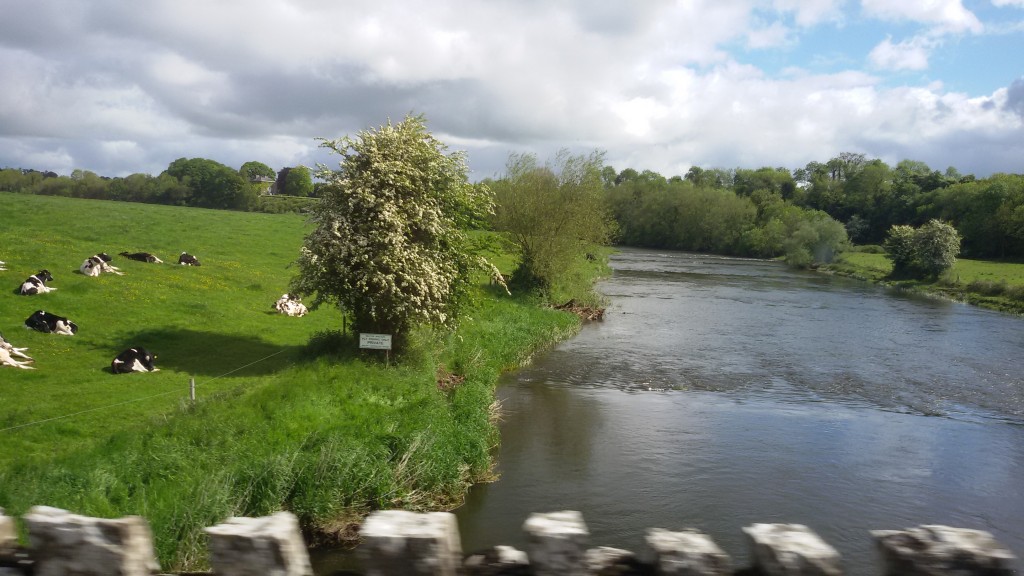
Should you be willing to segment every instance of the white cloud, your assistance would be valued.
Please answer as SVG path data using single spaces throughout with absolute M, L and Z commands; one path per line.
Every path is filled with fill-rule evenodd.
M 936 44 L 934 40 L 923 37 L 915 37 L 914 39 L 894 44 L 889 37 L 876 46 L 869 54 L 869 61 L 877 68 L 889 70 L 926 70 L 929 65 L 929 57 Z
M 775 22 L 765 27 L 750 30 L 747 35 L 747 46 L 754 49 L 760 49 L 783 46 L 792 43 L 790 30 L 780 22 Z
M 918 87 L 919 96 L 884 89 L 887 71 L 924 70 L 945 32 L 980 30 L 981 23 L 956 0 L 925 0 L 907 5 L 864 0 L 864 13 L 873 18 L 923 23 L 927 29 L 911 40 L 881 42 L 868 56 L 838 44 L 819 54 L 801 52 L 803 35 L 841 33 L 855 4 L 846 0 L 650 0 L 642 3 L 437 0 L 426 8 L 396 0 L 361 0 L 336 4 L 309 0 L 156 0 L 145 2 L 43 0 L 0 21 L 0 164 L 52 169 L 85 168 L 107 175 L 160 171 L 181 156 L 211 158 L 234 167 L 256 159 L 277 168 L 329 159 L 316 147 L 314 136 L 337 137 L 414 112 L 426 114 L 431 130 L 465 151 L 478 176 L 491 176 L 502 167 L 507 151 L 547 152 L 561 147 L 606 149 L 611 163 L 673 174 L 693 164 L 705 166 L 800 165 L 872 143 L 878 154 L 906 144 L 899 129 L 947 139 L 939 124 L 981 136 L 1020 135 L 1020 116 L 1001 109 L 993 111 L 944 92 L 940 85 Z M 778 66 L 780 74 L 745 63 L 759 58 Z M 962 118 L 977 107 L 978 115 L 972 124 Z M 872 75 L 855 69 L 870 63 Z M 49 158 L 53 165 L 29 164 Z
M 917 0 L 913 1 L 893 0 L 861 0 L 863 10 L 867 15 L 886 20 L 902 21 L 907 20 L 933 26 L 937 31 L 954 33 L 965 32 L 980 33 L 983 29 L 982 23 L 972 12 L 964 7 L 961 0 Z
M 992 5 L 999 7 L 1012 6 L 1024 8 L 1024 0 L 992 0 Z
M 777 11 L 795 12 L 795 20 L 798 25 L 805 27 L 810 27 L 824 22 L 843 23 L 844 19 L 843 5 L 847 2 L 843 0 L 773 0 L 773 5 Z

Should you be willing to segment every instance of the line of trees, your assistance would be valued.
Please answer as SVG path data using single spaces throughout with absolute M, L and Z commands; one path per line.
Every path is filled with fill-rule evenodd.
M 608 204 L 619 226 L 619 242 L 627 245 L 759 257 L 784 256 L 788 263 L 802 267 L 829 262 L 848 246 L 847 234 L 843 225 L 824 212 L 795 205 L 783 197 L 783 188 L 791 193 L 795 186 L 790 175 L 783 170 L 751 171 L 734 171 L 690 169 L 686 177 L 666 178 L 652 171 L 637 172 L 628 170 L 615 174 L 613 169 L 605 168 L 604 177 Z M 756 182 L 748 176 L 756 174 L 763 177 Z
M 620 229 L 619 241 L 625 244 L 765 257 L 784 256 L 798 264 L 824 257 L 839 247 L 831 220 L 840 222 L 854 244 L 882 244 L 893 225 L 921 226 L 934 219 L 950 223 L 962 237 L 962 254 L 969 257 L 1024 259 L 1024 174 L 998 174 L 982 179 L 960 174 L 953 166 L 939 172 L 920 161 L 904 160 L 893 166 L 857 153 L 845 152 L 824 162 L 813 161 L 792 171 L 786 168 L 731 169 L 691 167 L 685 175 L 666 177 L 649 170 L 616 169 L 600 165 L 599 178 L 607 193 L 608 205 Z M 135 174 L 121 178 L 107 178 L 88 171 L 76 170 L 69 176 L 23 169 L 0 169 L 0 191 L 271 212 L 309 210 L 305 197 L 320 197 L 323 183 L 313 183 L 308 169 L 300 166 L 275 171 L 261 162 L 247 162 L 237 171 L 210 159 L 176 159 L 161 175 Z M 273 178 L 277 193 L 290 198 L 269 199 L 261 194 Z M 809 245 L 815 235 L 820 241 Z
M 308 168 L 302 166 L 285 168 L 277 172 L 265 164 L 255 161 L 246 162 L 237 170 L 210 159 L 198 158 L 179 158 L 169 164 L 168 168 L 157 176 L 140 173 L 111 178 L 98 175 L 92 171 L 76 170 L 69 176 L 60 176 L 52 172 L 42 172 L 30 169 L 0 169 L 0 191 L 70 197 L 250 211 L 296 211 L 308 209 L 309 202 L 293 201 L 284 198 L 271 201 L 264 196 L 273 180 L 276 195 L 301 198 L 316 197 L 318 193 Z
M 940 172 L 919 161 L 903 160 L 893 167 L 859 153 L 843 153 L 825 162 L 812 162 L 798 169 L 764 167 L 756 169 L 691 168 L 685 175 L 666 178 L 654 172 L 605 167 L 602 176 L 614 212 L 622 230 L 620 241 L 626 244 L 771 257 L 789 253 L 786 238 L 793 238 L 798 228 L 816 228 L 830 236 L 823 214 L 842 224 L 854 244 L 882 244 L 894 225 L 920 227 L 935 219 L 951 224 L 962 237 L 962 253 L 968 257 L 1024 259 L 1024 174 L 997 174 L 983 179 L 962 175 L 953 167 Z

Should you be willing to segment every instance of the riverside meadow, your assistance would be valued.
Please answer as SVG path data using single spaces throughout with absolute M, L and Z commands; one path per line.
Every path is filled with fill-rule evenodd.
M 81 514 L 112 518 L 136 513 L 149 519 L 163 570 L 194 570 L 206 566 L 204 528 L 234 515 L 259 516 L 285 509 L 296 513 L 313 542 L 343 541 L 366 512 L 377 508 L 448 509 L 458 504 L 470 484 L 491 478 L 492 451 L 498 442 L 494 388 L 499 373 L 526 364 L 533 353 L 577 332 L 580 319 L 521 295 L 508 296 L 479 274 L 475 304 L 455 334 L 417 330 L 411 347 L 398 366 L 359 352 L 355 336 L 342 333 L 342 314 L 326 306 L 299 319 L 277 314 L 271 304 L 287 290 L 308 225 L 300 215 L 250 213 L 94 200 L 0 193 L 0 259 L 8 263 L 0 280 L 0 333 L 34 357 L 34 370 L 0 369 L 0 507 L 16 518 L 40 503 Z M 117 352 L 140 345 L 155 353 L 159 372 L 113 375 L 108 366 Z M 73 338 L 25 330 L 23 321 L 38 308 L 70 319 L 80 326 Z M 601 260 L 581 263 L 575 284 L 555 297 L 589 295 L 592 279 L 607 270 Z M 84 276 L 77 271 L 83 259 L 106 251 L 125 275 Z M 15 292 L 24 279 L 44 268 L 53 274 L 52 293 L 22 297 Z M 117 256 L 119 252 L 154 252 L 165 264 L 142 263 Z M 183 250 L 199 257 L 202 267 L 177 266 L 177 257 Z M 455 386 L 438 385 L 440 373 L 466 377 Z M 493 260 L 506 273 L 515 265 L 510 256 L 499 254 Z M 189 379 L 195 378 L 196 402 L 189 401 Z

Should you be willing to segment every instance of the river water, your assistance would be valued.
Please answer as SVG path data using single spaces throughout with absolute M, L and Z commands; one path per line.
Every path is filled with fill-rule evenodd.
M 1024 319 L 959 304 L 915 296 L 852 280 L 790 269 L 778 263 L 682 253 L 624 250 L 612 258 L 613 276 L 598 287 L 610 300 L 605 319 L 501 381 L 498 392 L 503 408 L 497 482 L 475 486 L 457 513 L 465 552 L 500 544 L 526 548 L 521 526 L 531 512 L 578 510 L 584 514 L 592 545 L 641 550 L 646 528 L 697 528 L 709 534 L 742 567 L 749 559 L 741 527 L 758 522 L 805 523 L 841 552 L 847 575 L 876 574 L 877 555 L 868 531 L 938 523 L 987 530 L 1019 556 L 1024 554 Z

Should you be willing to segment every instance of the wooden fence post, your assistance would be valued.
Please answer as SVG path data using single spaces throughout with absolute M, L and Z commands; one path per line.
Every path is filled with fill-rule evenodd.
M 195 382 L 194 377 L 190 377 L 190 388 L 189 393 L 190 397 L 190 401 L 194 403 L 196 398 L 195 393 Z

